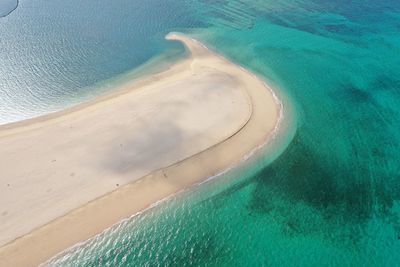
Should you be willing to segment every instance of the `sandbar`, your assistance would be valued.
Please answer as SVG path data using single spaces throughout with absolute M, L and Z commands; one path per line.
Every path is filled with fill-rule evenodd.
M 240 162 L 243 157 L 272 138 L 278 123 L 282 108 L 272 89 L 256 76 L 205 47 L 198 41 L 177 33 L 170 33 L 166 39 L 183 42 L 189 55 L 170 66 L 167 70 L 124 83 L 111 92 L 86 103 L 49 115 L 0 127 L 0 247 L 0 262 L 6 266 L 36 266 L 65 249 L 91 237 L 121 220 L 146 208 L 156 202 L 219 173 L 223 170 Z

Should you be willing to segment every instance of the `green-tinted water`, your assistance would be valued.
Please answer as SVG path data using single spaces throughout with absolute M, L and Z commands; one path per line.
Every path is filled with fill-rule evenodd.
M 49 265 L 70 266 L 325 266 L 400 266 L 400 27 L 400 5 L 398 1 L 365 1 L 281 0 L 275 1 L 245 0 L 205 1 L 191 1 L 191 8 L 188 12 L 201 21 L 199 29 L 180 28 L 205 42 L 234 61 L 248 68 L 269 80 L 284 92 L 292 102 L 287 101 L 285 106 L 296 114 L 297 128 L 292 141 L 284 152 L 269 166 L 267 156 L 258 155 L 258 161 L 198 187 L 116 226 L 82 246 L 77 247 L 53 260 Z M 282 137 L 283 143 L 290 138 L 290 134 Z

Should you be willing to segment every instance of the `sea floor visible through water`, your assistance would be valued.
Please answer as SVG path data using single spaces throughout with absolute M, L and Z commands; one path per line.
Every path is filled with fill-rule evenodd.
M 96 95 L 94 85 L 124 73 L 159 55 L 175 49 L 177 55 L 184 52 L 181 46 L 164 41 L 163 36 L 169 31 L 181 31 L 199 39 L 218 52 L 262 77 L 280 91 L 296 121 L 293 137 L 277 149 L 272 161 L 268 151 L 261 153 L 250 163 L 201 185 L 197 186 L 115 226 L 81 246 L 76 247 L 49 262 L 48 266 L 323 266 L 400 266 L 400 34 L 400 2 L 391 0 L 380 1 L 266 0 L 186 1 L 140 1 L 117 0 L 112 3 L 93 1 L 38 1 L 22 0 L 16 10 L 0 20 L 0 73 L 4 78 L 0 80 L 0 118 L 2 123 L 22 119 L 25 114 L 33 116 L 65 106 L 83 92 Z

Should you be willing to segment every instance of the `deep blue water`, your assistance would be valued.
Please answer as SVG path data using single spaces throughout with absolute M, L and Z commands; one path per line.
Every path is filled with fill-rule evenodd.
M 251 163 L 212 181 L 197 187 L 116 226 L 83 245 L 70 250 L 48 264 L 55 266 L 400 266 L 400 1 L 240 0 L 127 1 L 117 0 L 109 3 L 98 1 L 33 1 L 23 0 L 14 12 L 0 20 L 0 74 L 6 78 L 0 80 L 0 119 L 19 118 L 29 110 L 32 115 L 65 105 L 83 94 L 97 94 L 95 84 L 125 72 L 162 53 L 180 54 L 183 48 L 163 41 L 164 32 L 179 30 L 200 39 L 232 60 L 250 69 L 276 86 L 287 99 L 285 103 L 289 122 L 296 127 L 294 136 L 281 136 L 291 143 L 271 164 L 269 152 L 258 154 Z

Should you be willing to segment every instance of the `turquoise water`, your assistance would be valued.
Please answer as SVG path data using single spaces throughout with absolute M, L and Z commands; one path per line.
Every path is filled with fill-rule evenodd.
M 0 58 L 0 73 L 11 76 L 0 80 L 0 90 L 14 90 L 9 94 L 0 93 L 13 107 L 0 106 L 5 118 L 31 108 L 29 101 L 40 106 L 43 113 L 53 98 L 63 105 L 90 86 L 138 66 L 145 61 L 171 49 L 179 53 L 181 48 L 161 40 L 165 32 L 176 30 L 192 34 L 234 61 L 250 69 L 278 87 L 286 98 L 287 120 L 296 119 L 294 135 L 282 135 L 274 148 L 284 150 L 271 164 L 270 153 L 258 153 L 252 162 L 169 200 L 108 230 L 85 244 L 75 247 L 49 262 L 48 266 L 400 266 L 400 1 L 253 0 L 187 1 L 113 1 L 112 6 L 104 1 L 24 1 L 12 14 L 0 20 L 0 47 L 7 49 L 10 59 Z M 35 25 L 23 30 L 17 27 L 17 21 L 27 22 L 28 14 Z M 47 83 L 41 84 L 28 67 L 36 66 L 40 62 L 37 69 Z M 8 72 L 14 68 L 26 71 L 33 84 L 26 82 L 26 75 Z M 39 26 L 49 21 L 55 21 L 43 34 Z M 23 105 L 17 93 L 30 100 Z M 52 41 L 46 50 L 39 45 Z M 18 59 L 22 67 L 10 63 Z M 30 97 L 29 90 L 41 97 Z M 57 73 L 52 72 L 55 65 L 60 66 Z M 19 44 L 24 37 L 29 43 Z M 48 9 L 57 9 L 51 15 Z M 60 38 L 69 33 L 68 38 Z

